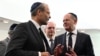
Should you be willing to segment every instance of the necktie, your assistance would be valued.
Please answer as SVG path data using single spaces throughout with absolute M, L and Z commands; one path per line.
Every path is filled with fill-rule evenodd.
M 50 46 L 52 51 L 54 45 L 53 40 L 54 39 L 50 39 L 51 45 Z
M 52 55 L 53 53 L 53 48 L 54 46 L 53 39 L 48 40 L 51 42 L 50 48 L 51 48 L 50 54 Z
M 69 46 L 72 48 L 72 34 L 74 34 L 70 32 L 69 34 L 68 45 Z
M 47 51 L 48 44 L 44 34 L 41 29 L 40 27 L 39 29 L 40 35 L 44 42 L 44 43 L 46 46 L 45 47 Z
M 39 30 L 41 36 L 44 41 L 45 38 L 44 33 L 42 31 L 40 27 Z

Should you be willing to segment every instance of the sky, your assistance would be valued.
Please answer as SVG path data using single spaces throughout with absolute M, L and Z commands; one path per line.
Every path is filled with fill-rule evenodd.
M 2 17 L 17 21 L 21 22 L 25 22 L 31 19 L 30 10 L 31 5 L 35 2 L 40 1 L 38 2 L 43 2 L 48 4 L 50 9 L 51 14 L 51 18 L 50 21 L 54 21 L 56 24 L 58 28 L 63 28 L 63 21 L 62 21 L 65 14 L 70 13 L 68 12 L 72 12 L 76 14 L 77 14 L 78 18 L 77 28 L 80 29 L 100 29 L 99 23 L 100 24 L 99 20 L 100 18 L 100 13 L 99 15 L 100 11 L 100 5 L 99 7 L 100 3 L 99 0 L 0 0 L 0 17 Z

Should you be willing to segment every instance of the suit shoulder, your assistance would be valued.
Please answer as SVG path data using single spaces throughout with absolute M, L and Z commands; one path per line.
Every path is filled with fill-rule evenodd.
M 16 26 L 16 28 L 24 28 L 24 30 L 27 26 L 28 22 L 23 22 L 25 23 L 21 23 Z
M 18 26 L 24 26 L 28 23 L 26 22 L 18 24 Z
M 86 37 L 90 37 L 90 35 L 86 33 L 81 32 L 77 32 L 82 36 Z
M 18 26 L 21 26 L 26 27 L 30 25 L 31 24 L 33 23 L 31 21 L 27 21 L 29 22 L 26 22 L 18 24 Z
M 88 33 L 78 32 L 83 35 L 89 36 L 89 34 Z

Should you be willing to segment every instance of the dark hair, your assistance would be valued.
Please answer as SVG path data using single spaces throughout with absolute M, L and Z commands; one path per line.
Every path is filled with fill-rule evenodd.
M 30 11 L 32 16 L 36 16 L 38 10 L 43 11 L 45 10 L 44 4 L 40 2 L 36 2 L 31 6 L 31 10 Z
M 77 19 L 77 15 L 74 13 L 68 13 L 71 14 L 75 19 L 76 21 Z
M 18 24 L 15 23 L 11 25 L 9 29 L 8 34 L 11 34 L 15 29 Z

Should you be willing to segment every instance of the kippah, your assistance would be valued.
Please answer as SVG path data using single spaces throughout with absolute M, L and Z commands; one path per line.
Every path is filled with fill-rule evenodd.
M 70 14 L 76 18 L 77 20 L 77 15 L 73 13 L 68 13 Z
M 34 5 L 31 6 L 31 11 L 30 9 L 31 14 L 40 4 L 43 4 L 40 2 L 36 2 L 32 4 Z

